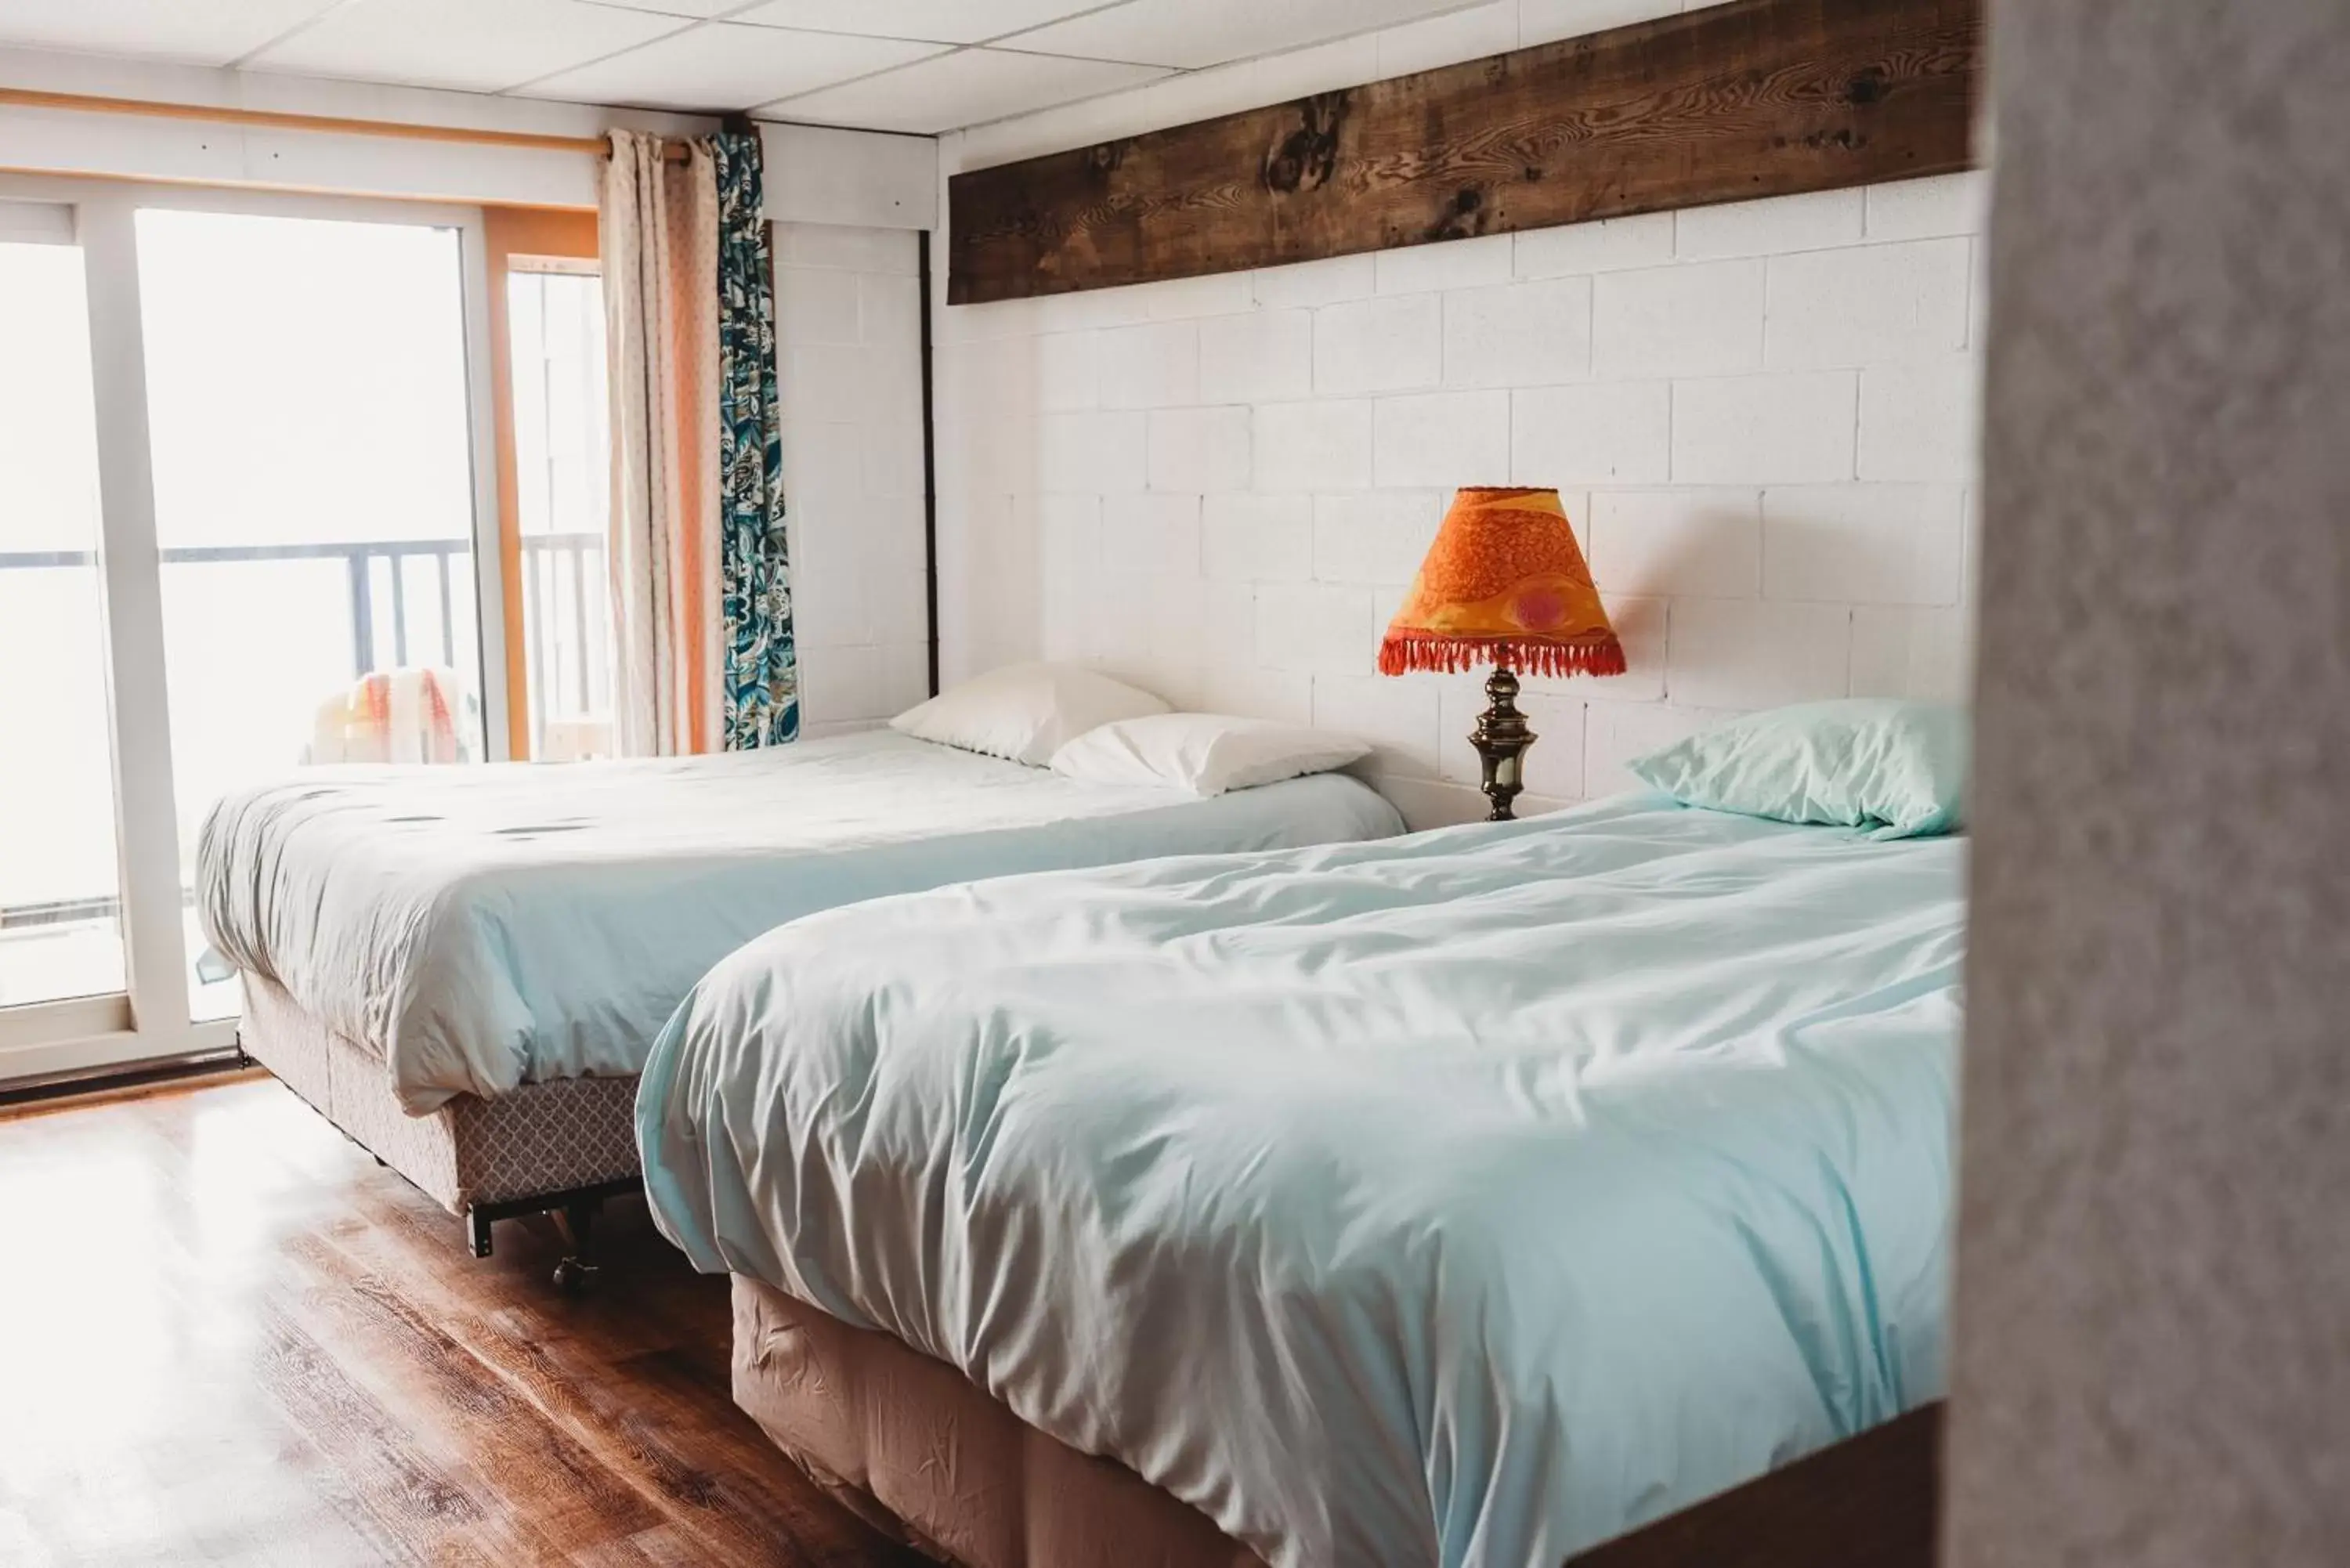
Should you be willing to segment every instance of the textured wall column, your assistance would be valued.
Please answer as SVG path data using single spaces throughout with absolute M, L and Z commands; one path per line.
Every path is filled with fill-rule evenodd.
M 1975 881 L 1945 1561 L 1953 1564 L 2309 1565 L 2350 1563 L 2350 5 L 2341 0 L 2003 0 L 1992 13 L 1997 167 L 1992 233 Z

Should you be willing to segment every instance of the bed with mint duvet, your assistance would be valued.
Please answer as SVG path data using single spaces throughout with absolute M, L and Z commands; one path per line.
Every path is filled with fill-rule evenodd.
M 410 1116 L 427 1116 L 460 1094 L 492 1098 L 527 1084 L 638 1073 L 651 1041 L 697 977 L 735 947 L 787 919 L 856 900 L 991 876 L 1208 851 L 1264 850 L 1393 834 L 1404 826 L 1393 807 L 1357 779 L 1326 773 L 1202 799 L 1176 789 L 1097 784 L 881 730 L 744 752 L 566 764 L 316 768 L 227 796 L 206 817 L 198 852 L 197 902 L 209 942 L 230 966 L 274 981 L 324 1027 L 382 1057 L 390 1091 Z
M 1547 1563 L 1936 1397 L 1944 1379 L 1953 1088 L 1963 936 L 1963 838 L 1890 840 L 1688 808 L 1639 794 L 1538 819 L 1272 855 L 1201 857 L 961 885 L 806 917 L 747 945 L 704 977 L 656 1042 L 638 1101 L 639 1136 L 658 1223 L 703 1270 L 737 1272 L 950 1364 L 1051 1437 L 1122 1463 L 1194 1506 L 1274 1565 Z

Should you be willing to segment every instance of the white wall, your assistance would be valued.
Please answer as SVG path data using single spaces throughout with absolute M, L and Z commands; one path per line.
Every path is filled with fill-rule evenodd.
M 759 125 L 763 147 L 764 211 L 777 222 L 914 230 L 934 228 L 940 198 L 934 139 L 815 126 L 765 122 Z
M 908 230 L 775 223 L 779 371 L 785 440 L 785 483 L 801 677 L 803 732 L 812 736 L 866 727 L 922 700 L 929 693 L 917 234 Z
M 1529 794 L 1559 803 L 1626 786 L 1622 760 L 1732 711 L 1844 694 L 1959 695 L 1967 677 L 1981 322 L 1975 286 L 1983 181 L 1961 176 L 1659 214 L 1243 273 L 940 311 L 937 400 L 942 666 L 947 680 L 1019 657 L 1087 659 L 1187 704 L 1353 730 L 1376 742 L 1378 782 L 1419 823 L 1482 812 L 1466 732 L 1482 703 L 1482 677 L 1378 676 L 1375 649 L 1455 485 L 1503 482 L 1561 489 L 1630 656 L 1624 678 L 1529 682 Z M 1358 64 L 1385 74 L 1441 62 L 1433 36 L 1468 57 L 1527 40 L 1518 6 L 1504 3 L 1348 43 Z M 1109 99 L 944 139 L 943 170 L 1034 152 L 1036 139 L 1115 134 L 1122 106 Z M 1131 130 L 1172 109 L 1147 90 L 1123 96 Z M 1638 6 L 1586 5 L 1575 15 L 1611 26 Z M 1278 61 L 1266 61 L 1230 90 L 1263 90 Z

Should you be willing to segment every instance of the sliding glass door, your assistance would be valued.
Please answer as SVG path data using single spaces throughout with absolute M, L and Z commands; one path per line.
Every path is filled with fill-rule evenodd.
M 98 556 L 99 532 L 99 479 L 83 256 L 73 242 L 72 211 L 61 205 L 0 202 L 0 1009 L 119 997 L 125 979 Z M 112 1011 L 83 1007 L 66 1014 L 84 1025 L 114 1022 Z
M 504 755 L 507 721 L 480 213 L 459 209 L 0 178 L 0 1082 L 224 1046 L 238 998 L 204 954 L 192 899 L 199 828 L 221 794 L 315 763 L 354 759 L 456 764 Z
M 452 226 L 147 208 L 135 215 L 181 874 L 192 900 L 198 831 L 208 805 L 227 792 L 354 753 L 345 730 L 373 697 L 360 683 L 375 672 L 411 671 L 417 720 L 359 760 L 479 760 L 484 746 L 473 546 L 474 502 L 460 230 Z M 191 977 L 197 1018 L 234 1016 L 236 987 L 209 966 Z

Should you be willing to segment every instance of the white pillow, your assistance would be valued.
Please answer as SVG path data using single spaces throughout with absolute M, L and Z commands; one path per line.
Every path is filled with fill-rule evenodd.
M 1089 783 L 1171 786 L 1206 796 L 1341 767 L 1369 753 L 1371 746 L 1348 735 L 1245 718 L 1198 712 L 1170 712 L 1107 723 L 1077 736 L 1055 753 L 1050 764 L 1055 772 Z
M 1156 696 L 1082 667 L 1050 662 L 1006 666 L 972 679 L 891 719 L 891 728 L 917 738 L 1037 766 L 1045 766 L 1065 742 L 1099 725 L 1118 720 L 1166 712 L 1170 705 Z

